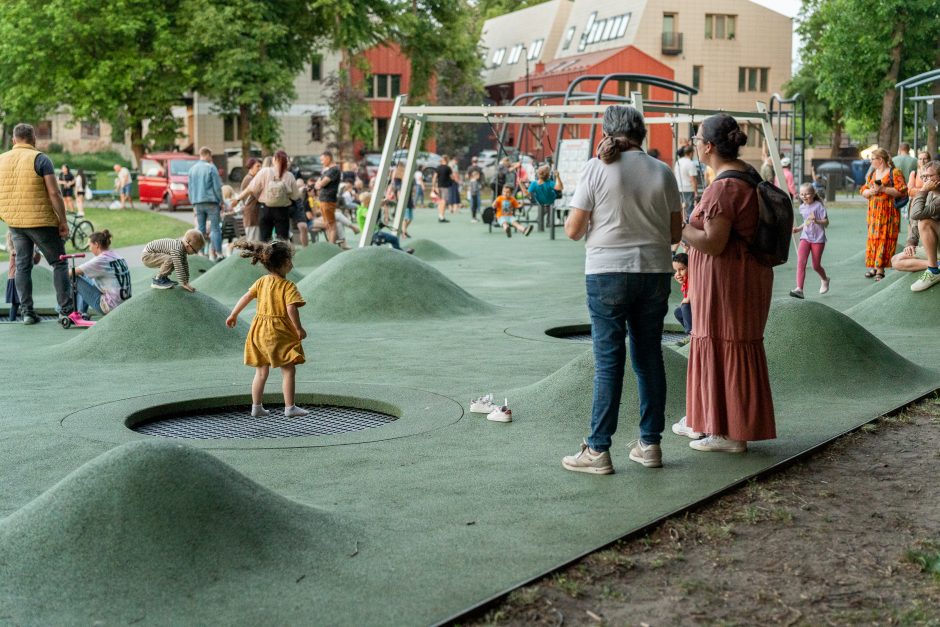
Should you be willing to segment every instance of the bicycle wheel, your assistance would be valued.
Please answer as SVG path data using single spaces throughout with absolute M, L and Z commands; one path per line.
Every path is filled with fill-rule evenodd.
M 88 250 L 90 243 L 89 239 L 94 230 L 92 223 L 86 220 L 84 220 L 76 223 L 71 236 L 71 241 L 73 246 L 76 250 L 83 251 Z

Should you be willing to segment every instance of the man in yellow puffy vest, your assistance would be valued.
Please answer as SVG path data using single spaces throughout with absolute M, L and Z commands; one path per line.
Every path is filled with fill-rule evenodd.
M 58 302 L 60 318 L 72 312 L 74 308 L 66 261 L 59 258 L 65 254 L 64 239 L 69 233 L 63 200 L 59 188 L 53 163 L 49 157 L 35 149 L 35 131 L 31 125 L 20 123 L 13 128 L 13 149 L 0 155 L 0 219 L 8 224 L 16 255 L 15 284 L 23 312 L 24 324 L 34 324 L 40 321 L 33 308 L 31 275 L 35 248 L 39 249 L 53 268 L 53 280 Z

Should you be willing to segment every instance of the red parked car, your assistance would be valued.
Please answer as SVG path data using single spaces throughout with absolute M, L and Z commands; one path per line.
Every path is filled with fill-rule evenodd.
M 138 180 L 139 198 L 142 203 L 150 204 L 152 209 L 165 208 L 172 210 L 192 207 L 188 194 L 188 174 L 193 165 L 198 161 L 198 157 L 186 153 L 174 152 L 163 152 L 144 155 L 141 161 Z

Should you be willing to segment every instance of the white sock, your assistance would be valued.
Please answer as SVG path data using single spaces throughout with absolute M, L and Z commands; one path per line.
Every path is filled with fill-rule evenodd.
M 261 417 L 266 416 L 270 414 L 269 410 L 265 409 L 262 404 L 256 405 L 252 404 L 251 409 L 251 417 Z

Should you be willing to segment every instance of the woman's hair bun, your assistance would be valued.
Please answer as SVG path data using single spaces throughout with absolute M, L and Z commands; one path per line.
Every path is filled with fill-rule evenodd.
M 734 129 L 729 133 L 728 138 L 730 142 L 734 145 L 738 146 L 742 146 L 746 145 L 747 141 L 747 136 L 744 132 L 739 129 Z

